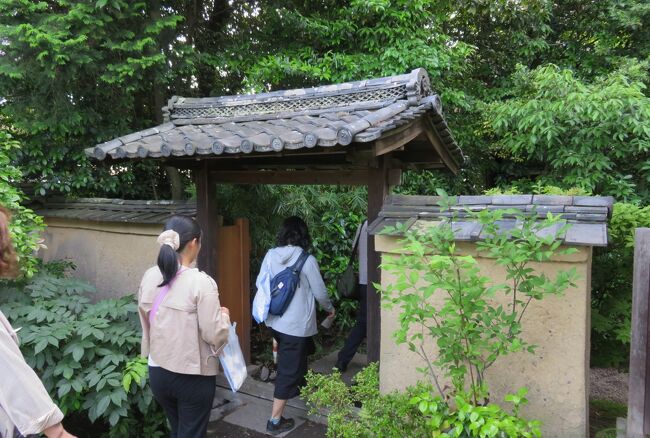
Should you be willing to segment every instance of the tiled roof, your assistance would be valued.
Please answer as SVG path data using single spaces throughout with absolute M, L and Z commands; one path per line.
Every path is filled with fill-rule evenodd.
M 560 216 L 571 225 L 564 236 L 560 236 L 565 243 L 574 245 L 607 246 L 607 221 L 611 214 L 614 200 L 610 197 L 582 196 L 521 195 L 469 196 L 451 197 L 456 204 L 450 208 L 454 211 L 443 209 L 437 204 L 442 198 L 434 196 L 412 196 L 394 195 L 387 198 L 378 217 L 369 227 L 370 234 L 378 234 L 387 226 L 392 226 L 399 222 L 410 228 L 417 220 L 444 220 L 456 214 L 459 219 L 453 223 L 457 241 L 476 241 L 482 238 L 482 224 L 469 220 L 467 210 L 474 211 L 504 209 L 515 209 L 528 215 L 535 213 L 540 216 L 545 216 L 548 212 Z M 507 213 L 499 224 L 500 229 L 507 230 L 518 225 L 513 214 Z M 542 230 L 546 234 L 554 230 Z
M 166 219 L 175 214 L 196 217 L 196 201 L 150 201 L 92 198 L 83 198 L 75 200 L 47 201 L 43 206 L 35 208 L 36 213 L 47 218 L 63 218 L 102 222 L 144 223 L 151 224 L 163 224 Z
M 340 84 L 259 94 L 204 98 L 173 97 L 164 109 L 166 123 L 155 127 L 123 136 L 87 149 L 85 154 L 99 160 L 109 157 L 116 159 L 129 159 L 153 157 L 219 156 L 223 154 L 248 154 L 256 152 L 276 152 L 306 148 L 346 146 L 353 142 L 364 143 L 379 139 L 385 134 L 418 119 L 426 119 L 456 164 L 462 163 L 464 158 L 443 117 L 440 98 L 433 93 L 426 70 L 418 69 L 408 74 Z

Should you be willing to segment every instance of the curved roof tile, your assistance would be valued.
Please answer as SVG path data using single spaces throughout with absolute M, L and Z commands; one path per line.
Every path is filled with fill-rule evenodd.
M 392 130 L 427 116 L 444 146 L 458 164 L 462 164 L 464 157 L 450 132 L 442 114 L 440 98 L 433 92 L 425 69 L 416 69 L 409 74 L 317 87 L 257 94 L 201 98 L 173 97 L 164 109 L 166 123 L 117 138 L 84 150 L 88 156 L 102 161 L 107 157 L 115 159 L 137 159 L 175 156 L 179 157 L 196 155 L 249 154 L 257 152 L 278 152 L 284 149 L 345 146 L 354 142 L 367 143 L 381 138 Z

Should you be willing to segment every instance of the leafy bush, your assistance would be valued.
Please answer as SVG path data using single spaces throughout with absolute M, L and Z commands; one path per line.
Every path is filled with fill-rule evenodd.
M 341 379 L 337 370 L 331 375 L 321 375 L 310 371 L 307 376 L 307 383 L 302 392 L 310 407 L 312 413 L 327 411 L 328 425 L 327 436 L 340 438 L 375 437 L 438 437 L 442 436 L 463 437 L 534 437 L 541 436 L 538 422 L 529 422 L 519 417 L 519 408 L 527 402 L 524 390 L 517 394 L 507 396 L 506 401 L 513 403 L 513 415 L 507 412 L 497 405 L 474 406 L 457 396 L 454 401 L 455 409 L 441 399 L 431 395 L 432 388 L 422 385 L 407 388 L 404 392 L 379 393 L 378 363 L 373 363 L 357 374 L 354 379 L 354 384 L 348 387 Z
M 39 247 L 40 239 L 40 233 L 43 229 L 42 218 L 20 204 L 25 200 L 23 193 L 15 186 L 21 181 L 22 175 L 19 169 L 11 164 L 10 153 L 21 146 L 2 126 L 2 120 L 0 120 L 0 204 L 12 211 L 13 215 L 10 227 L 11 236 L 20 260 L 20 265 L 22 273 L 27 276 L 34 275 L 37 263 L 35 253 Z
M 632 286 L 634 253 L 634 230 L 639 227 L 650 227 L 650 206 L 643 207 L 625 203 L 615 203 L 609 227 L 610 240 L 608 248 L 594 248 L 592 276 L 592 366 L 607 366 L 624 367 L 628 364 L 631 333 Z
M 532 352 L 536 346 L 527 343 L 523 335 L 521 322 L 532 300 L 541 300 L 550 295 L 562 294 L 576 279 L 575 269 L 559 271 L 553 279 L 530 268 L 531 262 L 546 262 L 555 255 L 576 252 L 573 248 L 560 249 L 561 241 L 556 238 L 567 229 L 564 225 L 556 234 L 540 232 L 560 224 L 560 218 L 549 214 L 543 221 L 535 215 L 527 216 L 517 210 L 484 210 L 477 213 L 467 212 L 469 219 L 482 224 L 485 238 L 477 244 L 478 251 L 495 260 L 507 273 L 506 279 L 502 284 L 490 285 L 490 279 L 482 274 L 479 264 L 473 256 L 460 254 L 455 244 L 454 227 L 455 216 L 438 226 L 405 228 L 400 224 L 385 229 L 386 234 L 397 232 L 405 236 L 400 241 L 402 252 L 398 257 L 385 258 L 381 267 L 394 275 L 395 281 L 382 287 L 381 291 L 387 307 L 399 307 L 400 328 L 394 333 L 397 344 L 407 344 L 409 349 L 419 355 L 426 367 L 421 370 L 435 387 L 441 400 L 459 396 L 465 399 L 466 390 L 473 406 L 483 405 L 488 401 L 489 391 L 484 377 L 486 371 L 499 357 L 525 349 Z M 518 226 L 505 232 L 497 225 L 506 213 L 515 216 Z M 438 347 L 437 356 L 434 361 L 424 347 L 434 341 Z M 492 300 L 496 295 L 510 296 L 506 307 Z M 450 378 L 454 388 L 443 388 L 442 377 Z M 439 204 L 449 210 L 451 202 L 444 197 Z M 433 296 L 440 296 L 440 303 L 433 302 Z
M 410 403 L 417 406 L 420 411 L 426 416 L 428 424 L 433 432 L 432 437 L 448 436 L 463 437 L 496 437 L 500 438 L 519 437 L 525 438 L 536 437 L 541 437 L 540 422 L 535 420 L 528 421 L 519 415 L 520 408 L 528 402 L 525 396 L 527 392 L 526 388 L 522 388 L 515 394 L 506 395 L 505 401 L 513 404 L 513 414 L 508 413 L 499 405 L 490 403 L 478 406 L 474 405 L 462 394 L 456 395 L 453 400 L 454 408 L 450 408 L 450 404 L 437 397 L 432 397 L 431 391 L 422 392 L 411 399 Z
M 428 436 L 424 416 L 418 411 L 418 407 L 408 402 L 418 391 L 411 389 L 404 393 L 393 392 L 389 394 L 380 394 L 379 387 L 378 363 L 373 363 L 358 373 L 354 378 L 355 384 L 349 387 L 341 380 L 339 372 L 335 370 L 331 375 L 324 375 L 309 371 L 306 379 L 307 383 L 302 390 L 302 395 L 310 407 L 312 414 L 326 408 L 328 421 L 327 437 L 369 437 L 373 436 L 400 437 L 404 436 L 404 430 L 412 431 L 412 436 Z M 362 403 L 361 411 L 354 406 Z
M 164 416 L 159 412 L 148 387 L 146 375 L 147 369 L 146 363 L 139 359 L 140 329 L 137 317 L 137 307 L 132 296 L 91 303 L 88 296 L 95 288 L 85 282 L 65 276 L 67 264 L 56 263 L 44 266 L 34 277 L 14 282 L 3 282 L 0 286 L 2 292 L 0 298 L 3 311 L 14 327 L 20 327 L 21 349 L 27 361 L 36 371 L 47 389 L 65 413 L 85 412 L 92 422 L 99 420 L 111 428 L 108 436 L 163 436 Z
M 585 196 L 591 195 L 591 193 L 584 189 L 577 187 L 563 188 L 553 185 L 547 185 L 539 181 L 534 181 L 522 179 L 513 182 L 505 186 L 492 188 L 484 191 L 485 195 L 510 195 L 530 193 L 534 194 L 547 195 Z
M 531 71 L 521 66 L 513 76 L 512 98 L 487 105 L 484 113 L 486 126 L 494 132 L 496 139 L 494 150 L 500 155 L 509 157 L 531 170 L 545 183 L 559 183 L 568 187 L 576 186 L 597 194 L 613 195 L 622 200 L 650 199 L 647 153 L 650 148 L 650 99 L 645 93 L 649 67 L 646 62 L 630 61 L 621 63 L 619 69 L 587 82 L 578 77 L 573 70 L 546 64 Z

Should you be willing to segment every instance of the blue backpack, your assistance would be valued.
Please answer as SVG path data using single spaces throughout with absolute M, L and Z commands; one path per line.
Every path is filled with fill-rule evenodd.
M 271 299 L 269 309 L 269 314 L 279 316 L 283 315 L 292 300 L 300 281 L 300 273 L 303 266 L 310 254 L 303 250 L 297 261 L 291 266 L 286 268 L 277 274 L 271 279 L 270 283 Z

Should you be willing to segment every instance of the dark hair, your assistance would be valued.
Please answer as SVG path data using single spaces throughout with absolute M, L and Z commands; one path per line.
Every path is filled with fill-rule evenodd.
M 11 214 L 8 210 L 1 206 L 0 207 L 0 278 L 11 278 L 17 276 L 18 272 L 18 259 L 10 238 L 9 229 L 9 222 L 11 218 Z
M 295 245 L 301 247 L 307 251 L 311 245 L 311 238 L 306 223 L 300 217 L 292 216 L 284 220 L 277 237 L 277 246 Z
M 200 239 L 201 235 L 201 228 L 195 220 L 186 216 L 173 216 L 166 221 L 163 231 L 172 230 L 176 231 L 179 235 L 180 246 L 176 251 L 170 246 L 165 244 L 161 246 L 157 260 L 157 264 L 163 276 L 163 281 L 158 287 L 166 286 L 174 277 L 177 273 L 178 269 L 178 253 L 184 249 L 187 243 L 196 238 Z

